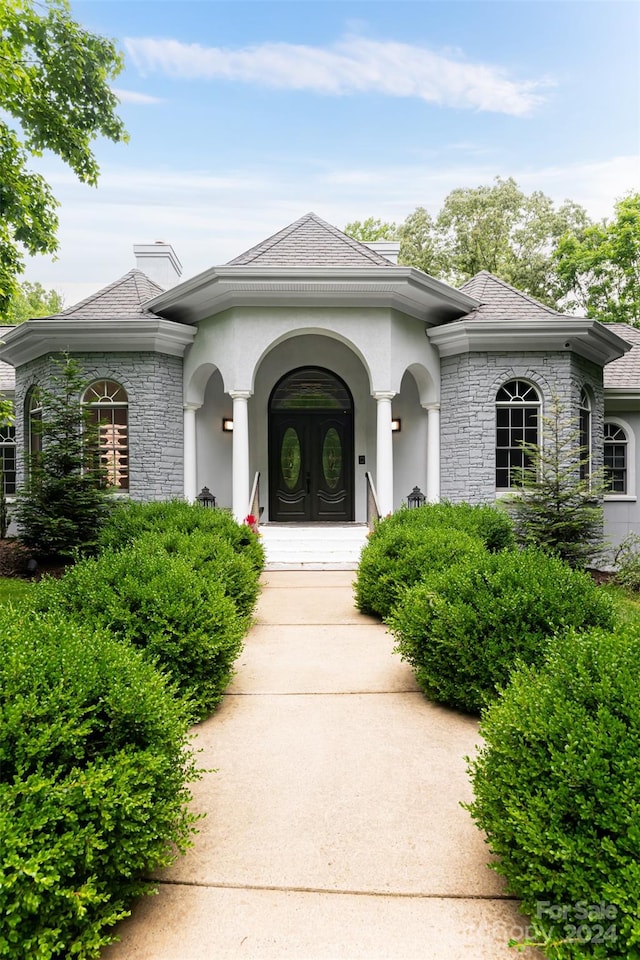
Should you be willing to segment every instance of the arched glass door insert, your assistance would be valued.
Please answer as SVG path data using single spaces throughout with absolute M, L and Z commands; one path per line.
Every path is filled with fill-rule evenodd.
M 353 517 L 353 400 L 345 382 L 328 370 L 318 367 L 304 367 L 289 373 L 277 383 L 271 395 L 269 407 L 269 444 L 270 520 L 304 522 L 327 521 L 351 521 Z

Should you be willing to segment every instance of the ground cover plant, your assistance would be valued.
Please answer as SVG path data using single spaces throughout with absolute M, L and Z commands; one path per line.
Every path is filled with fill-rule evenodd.
M 30 606 L 0 606 L 2 653 L 0 660 L 0 875 L 0 957 L 14 960 L 18 957 L 58 960 L 98 957 L 100 947 L 112 939 L 112 925 L 127 913 L 131 897 L 150 890 L 145 877 L 170 863 L 189 843 L 194 821 L 187 809 L 188 783 L 198 776 L 187 736 L 187 721 L 182 707 L 160 673 L 137 650 L 105 631 L 96 631 L 58 614 L 37 615 Z
M 598 626 L 608 629 L 613 625 L 613 602 L 588 575 L 573 569 L 559 559 L 537 550 L 508 551 L 471 558 L 452 565 L 444 572 L 434 573 L 406 591 L 388 621 L 397 642 L 396 651 L 413 666 L 419 686 L 430 698 L 472 713 L 479 713 L 508 682 L 511 672 L 518 661 L 531 664 L 543 661 L 555 633 L 572 628 L 583 630 Z
M 498 858 L 491 866 L 506 878 L 510 891 L 520 899 L 531 917 L 532 937 L 552 960 L 577 960 L 583 958 L 640 959 L 640 802 L 640 625 L 635 621 L 613 631 L 568 632 L 557 637 L 544 664 L 536 669 L 522 665 L 514 673 L 504 695 L 487 709 L 480 725 L 485 744 L 470 765 L 475 798 L 468 807 Z
M 493 507 L 483 505 L 455 504 L 444 502 L 411 509 L 401 509 L 377 524 L 362 553 L 355 584 L 355 601 L 360 610 L 384 617 L 388 616 L 404 590 L 435 570 L 442 570 L 465 556 L 478 556 L 487 550 L 494 551 L 511 548 L 515 542 L 510 518 L 503 512 Z

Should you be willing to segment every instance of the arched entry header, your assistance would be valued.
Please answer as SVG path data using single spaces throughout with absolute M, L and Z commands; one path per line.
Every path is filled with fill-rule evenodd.
M 352 400 L 350 392 L 344 382 L 330 371 L 320 367 L 303 367 L 284 376 L 278 383 L 272 392 L 270 404 L 271 410 L 306 410 L 314 409 L 352 411 Z

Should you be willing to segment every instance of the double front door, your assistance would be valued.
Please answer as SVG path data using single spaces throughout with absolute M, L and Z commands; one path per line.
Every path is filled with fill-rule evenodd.
M 340 521 L 344 522 L 353 521 L 353 420 L 351 411 L 327 410 L 312 410 L 298 411 L 272 410 L 270 417 L 270 520 L 284 522 Z

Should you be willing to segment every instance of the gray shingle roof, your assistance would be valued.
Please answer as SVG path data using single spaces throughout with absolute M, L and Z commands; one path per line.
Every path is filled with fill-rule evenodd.
M 348 236 L 313 213 L 308 213 L 282 230 L 231 260 L 228 265 L 247 265 L 295 267 L 304 266 L 359 267 L 368 266 L 394 266 L 390 261 L 364 244 Z
M 546 306 L 487 271 L 481 271 L 459 288 L 461 291 L 480 301 L 480 306 L 462 319 L 501 319 L 524 320 L 548 319 L 554 317 L 566 319 L 566 315 L 560 313 Z
M 615 389 L 640 390 L 640 329 L 621 323 L 612 323 L 605 325 L 622 338 L 632 344 L 632 349 L 622 357 L 611 362 L 604 367 L 604 388 Z
M 55 319 L 88 320 L 125 319 L 139 319 L 143 316 L 154 318 L 154 314 L 146 313 L 143 308 L 145 302 L 163 292 L 162 288 L 138 269 L 132 269 L 125 275 L 84 300 L 55 315 Z

